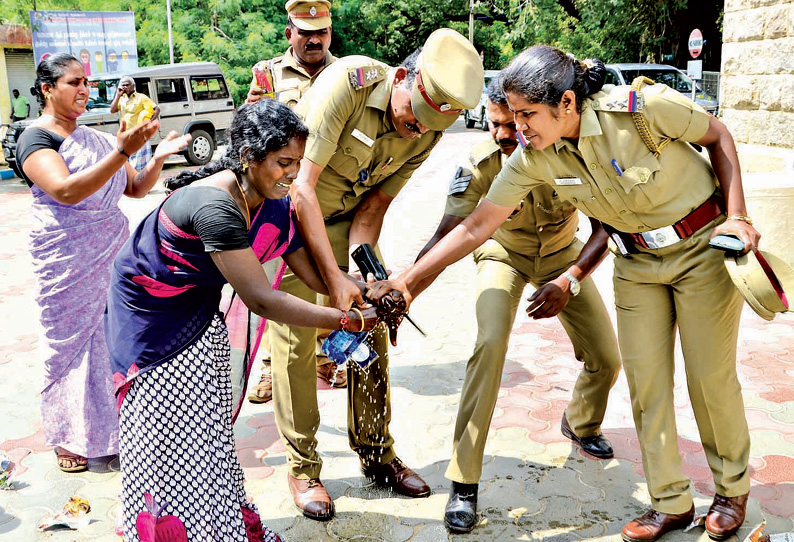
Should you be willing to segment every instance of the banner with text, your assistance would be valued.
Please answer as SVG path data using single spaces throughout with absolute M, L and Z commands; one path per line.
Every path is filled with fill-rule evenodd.
M 118 72 L 127 72 L 138 67 L 134 12 L 48 11 L 29 11 L 30 17 L 34 57 L 37 64 L 48 55 L 61 52 L 71 54 L 80 60 L 88 76 Z

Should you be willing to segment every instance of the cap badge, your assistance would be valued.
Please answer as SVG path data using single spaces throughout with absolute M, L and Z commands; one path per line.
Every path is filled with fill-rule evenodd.
M 317 13 L 317 10 L 315 6 L 312 6 L 309 11 L 309 14 L 313 17 L 315 17 Z
M 439 106 L 440 111 L 444 112 L 448 111 L 453 108 L 452 107 L 449 103 L 444 103 Z

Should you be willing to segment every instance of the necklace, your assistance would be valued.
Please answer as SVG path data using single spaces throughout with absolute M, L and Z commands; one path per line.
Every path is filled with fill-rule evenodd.
M 245 195 L 243 190 L 239 181 L 238 174 L 235 172 L 234 174 L 237 187 L 239 189 L 244 201 L 247 219 L 247 229 L 250 229 L 251 224 L 250 213 Z

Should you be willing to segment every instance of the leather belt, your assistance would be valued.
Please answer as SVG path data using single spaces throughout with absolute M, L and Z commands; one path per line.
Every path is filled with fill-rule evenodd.
M 634 242 L 643 248 L 654 249 L 667 247 L 691 236 L 723 213 L 722 199 L 715 195 L 711 195 L 706 201 L 683 218 L 672 225 L 640 233 L 629 234 Z
M 722 198 L 716 194 L 712 196 L 682 219 L 671 225 L 640 233 L 623 233 L 608 227 L 608 231 L 624 255 L 635 252 L 625 245 L 634 244 L 647 249 L 657 249 L 667 247 L 689 237 L 708 224 L 724 212 L 724 206 Z

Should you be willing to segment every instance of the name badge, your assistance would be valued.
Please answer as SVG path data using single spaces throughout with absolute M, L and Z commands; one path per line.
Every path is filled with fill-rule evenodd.
M 352 136 L 360 141 L 369 147 L 372 147 L 375 141 L 362 132 L 357 129 L 354 129 L 351 134 Z
M 581 179 L 576 177 L 564 177 L 562 178 L 555 178 L 555 184 L 561 186 L 582 185 Z

